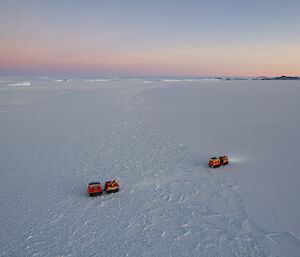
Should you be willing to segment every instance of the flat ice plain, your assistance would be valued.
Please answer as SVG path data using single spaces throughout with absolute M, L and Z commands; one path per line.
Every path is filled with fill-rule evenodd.
M 54 80 L 50 78 L 32 78 L 20 79 L 0 76 L 0 238 L 1 256 L 226 256 L 300 256 L 300 175 L 298 161 L 300 138 L 300 81 L 238 81 L 204 80 L 174 81 L 169 80 L 118 79 L 114 80 L 98 79 Z M 91 181 L 119 180 L 120 192 L 91 198 L 87 195 L 86 186 Z M 216 169 L 208 169 L 207 162 L 211 155 L 229 155 L 230 165 Z

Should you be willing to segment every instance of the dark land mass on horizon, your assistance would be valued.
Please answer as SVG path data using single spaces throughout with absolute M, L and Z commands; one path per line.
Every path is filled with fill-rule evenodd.
M 279 77 L 259 77 L 253 79 L 255 80 L 300 80 L 300 77 L 285 76 L 281 76 Z
M 285 75 L 278 77 L 268 77 L 264 76 L 254 77 L 219 77 L 216 79 L 225 80 L 300 80 L 300 77 L 290 76 L 283 76 Z

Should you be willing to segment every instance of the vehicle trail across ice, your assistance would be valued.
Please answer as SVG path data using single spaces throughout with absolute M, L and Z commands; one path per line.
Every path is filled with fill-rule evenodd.
M 118 87 L 110 92 L 116 100 L 114 104 L 118 105 L 112 115 L 107 115 L 105 121 L 98 118 L 97 113 L 107 107 L 98 102 L 97 96 L 101 95 L 101 89 L 94 89 L 89 92 L 89 102 L 86 110 L 79 109 L 85 114 L 89 113 L 87 118 L 96 120 L 94 125 L 99 125 L 100 129 L 87 126 L 79 132 L 72 132 L 68 135 L 62 133 L 53 144 L 58 144 L 66 155 L 57 159 L 51 175 L 50 168 L 37 179 L 33 173 L 28 179 L 29 187 L 39 181 L 48 182 L 46 188 L 49 193 L 41 198 L 29 190 L 29 196 L 33 197 L 37 202 L 41 201 L 39 208 L 45 208 L 41 211 L 31 203 L 27 206 L 21 203 L 17 210 L 24 213 L 26 225 L 18 221 L 20 234 L 14 237 L 10 233 L 5 246 L 0 248 L 2 256 L 124 256 L 276 256 L 299 256 L 300 242 L 289 233 L 266 233 L 248 218 L 236 184 L 218 178 L 216 170 L 197 164 L 198 160 L 190 154 L 188 148 L 160 132 L 159 125 L 153 123 L 147 115 L 148 110 L 140 93 L 146 89 L 135 85 L 126 88 Z M 119 193 L 89 198 L 85 186 L 93 180 L 100 180 L 102 184 L 109 179 L 118 179 L 120 186 Z M 70 96 L 72 108 L 63 115 L 71 115 L 78 110 L 76 97 L 83 98 L 71 92 Z M 51 157 L 56 156 L 54 147 L 45 159 L 39 159 L 37 165 L 41 167 L 46 163 L 51 163 Z M 2 226 L 1 237 L 8 231 L 8 224 Z M 66 95 L 56 97 L 60 105 L 65 99 Z M 77 120 L 72 120 L 71 128 L 77 126 Z M 231 164 L 221 169 L 230 169 Z M 38 151 L 46 150 L 42 146 Z M 16 171 L 12 176 L 18 177 Z
M 126 253 L 130 256 L 140 255 L 147 256 L 153 255 L 153 251 L 159 256 L 282 256 L 291 251 L 287 256 L 296 254 L 295 249 L 287 249 L 282 245 L 275 244 L 267 235 L 248 218 L 239 195 L 236 191 L 239 187 L 218 179 L 213 170 L 202 166 L 194 166 L 195 162 L 184 145 L 174 143 L 171 139 L 160 134 L 157 127 L 149 122 L 144 115 L 141 94 L 129 96 L 128 102 L 129 106 L 124 116 L 114 122 L 114 133 L 104 132 L 101 141 L 107 142 L 103 145 L 113 146 L 110 150 L 98 151 L 98 155 L 113 162 L 101 168 L 108 171 L 107 175 L 120 172 L 120 181 L 124 183 L 120 198 L 117 194 L 110 199 L 103 196 L 102 207 L 112 207 L 112 217 L 110 210 L 104 217 L 105 223 L 103 231 L 114 230 L 121 234 L 117 236 L 113 233 L 109 233 L 108 240 L 102 240 L 100 244 L 102 249 L 110 245 L 105 251 L 113 255 L 117 251 L 121 254 Z M 118 156 L 117 161 L 110 157 Z

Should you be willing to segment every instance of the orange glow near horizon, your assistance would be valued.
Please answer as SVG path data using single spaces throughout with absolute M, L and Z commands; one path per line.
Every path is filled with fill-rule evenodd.
M 233 2 L 219 1 L 192 1 L 188 4 L 183 1 L 132 1 L 124 3 L 124 1 L 46 1 L 16 1 L 8 0 L 1 3 L 0 14 L 0 74 L 11 73 L 30 73 L 106 75 L 127 75 L 131 76 L 152 75 L 192 76 L 300 76 L 300 37 L 298 32 L 300 23 L 298 11 L 300 3 L 294 1 L 283 6 L 274 3 L 268 7 L 268 13 L 259 0 Z
M 182 47 L 144 51 L 118 52 L 99 52 L 82 54 L 73 54 L 69 51 L 42 48 L 18 47 L 13 46 L 2 48 L 0 54 L 0 70 L 11 71 L 31 71 L 43 73 L 91 74 L 116 75 L 157 75 L 192 76 L 279 76 L 283 75 L 292 76 L 300 76 L 300 46 L 287 46 L 280 49 L 276 48 L 252 46 L 246 47 L 216 47 L 206 48 Z

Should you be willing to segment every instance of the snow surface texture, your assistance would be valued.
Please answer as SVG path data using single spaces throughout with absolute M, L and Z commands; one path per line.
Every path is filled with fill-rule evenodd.
M 299 102 L 300 86 L 294 82 L 243 81 L 233 82 L 208 81 L 186 82 L 144 82 L 139 80 L 125 81 L 30 81 L 30 85 L 14 87 L 8 85 L 15 83 L 4 82 L 0 86 L 0 141 L 1 197 L 0 222 L 1 256 L 282 256 L 300 256 L 299 227 L 299 176 L 297 166 L 288 161 L 287 156 L 295 160 L 299 138 Z M 86 186 L 89 182 L 99 181 L 103 184 L 110 179 L 118 179 L 120 186 L 119 193 L 89 198 Z M 228 166 L 209 170 L 207 163 L 210 155 L 228 154 L 231 162 Z M 260 126 L 267 126 L 268 133 L 267 142 L 258 134 Z M 274 135 L 282 144 L 282 138 L 287 139 L 282 150 L 271 139 Z M 278 202 L 272 197 L 269 205 L 261 206 L 269 195 L 278 197 Z M 272 99 L 283 99 L 284 105 L 277 106 Z M 270 225 L 259 224 L 270 219 Z M 247 139 L 243 138 L 246 129 L 249 133 Z M 285 197 L 279 197 L 279 191 L 284 192 Z M 262 179 L 265 184 L 261 185 L 258 179 Z M 275 219 L 269 210 L 274 210 Z M 277 213 L 282 207 L 285 211 Z M 249 109 L 247 103 L 254 107 Z

